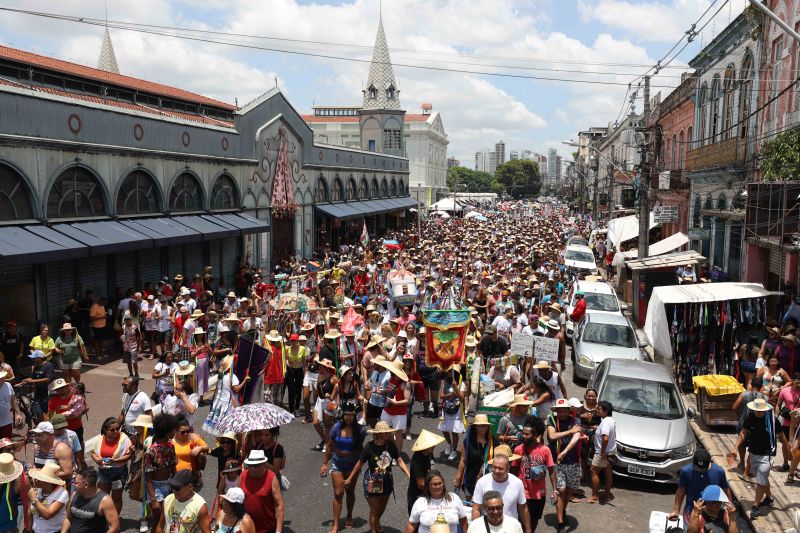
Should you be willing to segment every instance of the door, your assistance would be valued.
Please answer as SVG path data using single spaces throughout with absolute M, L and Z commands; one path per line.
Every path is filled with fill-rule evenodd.
M 135 252 L 127 252 L 114 255 L 116 271 L 116 286 L 121 288 L 126 291 L 130 288 L 137 290 L 140 288 L 136 285 L 136 264 L 137 258 Z
M 52 333 L 56 334 L 58 329 L 63 325 L 63 313 L 67 305 L 70 298 L 77 298 L 76 281 L 76 263 L 73 261 L 65 261 L 63 262 L 51 263 L 46 265 L 46 278 L 47 322 L 50 324 Z

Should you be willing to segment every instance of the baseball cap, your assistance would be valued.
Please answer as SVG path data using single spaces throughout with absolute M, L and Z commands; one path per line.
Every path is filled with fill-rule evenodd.
M 703 449 L 698 449 L 695 453 L 693 457 L 693 470 L 701 472 L 706 472 L 709 468 L 711 461 L 711 455 L 707 450 Z
M 47 421 L 43 421 L 38 424 L 35 428 L 30 431 L 33 433 L 47 433 L 54 434 L 54 429 L 52 423 Z
M 35 350 L 35 351 L 31 353 L 28 357 L 32 359 L 44 358 L 46 357 L 43 351 L 39 350 Z
M 220 496 L 231 503 L 243 504 L 245 499 L 245 495 L 242 489 L 238 487 L 231 487 L 226 493 Z
M 175 475 L 168 480 L 170 486 L 177 489 L 185 487 L 185 486 L 193 483 L 193 478 L 191 470 L 183 469 L 178 471 Z
M 729 501 L 726 495 L 720 486 L 716 485 L 709 485 L 701 492 L 701 498 L 706 502 L 713 502 L 728 503 Z

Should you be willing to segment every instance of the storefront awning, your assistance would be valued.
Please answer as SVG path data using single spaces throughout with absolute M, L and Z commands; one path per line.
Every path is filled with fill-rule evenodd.
M 120 223 L 130 228 L 153 238 L 157 246 L 169 246 L 186 243 L 194 242 L 198 242 L 202 240 L 202 235 L 196 231 L 168 217 L 156 218 L 122 220 Z
M 360 211 L 345 203 L 336 203 L 334 204 L 316 204 L 317 209 L 326 216 L 341 219 L 357 218 L 364 216 Z
M 240 230 L 242 234 L 250 234 L 267 232 L 271 229 L 267 222 L 242 213 L 226 213 L 224 214 L 217 214 L 211 215 L 212 218 L 217 219 L 234 227 Z
M 36 226 L 23 227 L 13 226 L 0 228 L 0 257 L 2 257 L 4 266 L 19 266 L 51 260 L 55 256 L 64 259 L 75 259 L 88 256 L 90 251 L 88 247 L 72 239 L 45 226 Z
M 200 233 L 203 240 L 207 241 L 236 236 L 241 235 L 240 231 L 229 224 L 219 220 L 215 220 L 211 215 L 187 215 L 174 217 L 173 220 L 187 227 Z
M 92 222 L 82 222 L 67 224 L 56 224 L 51 228 L 85 245 L 90 247 L 90 255 L 95 256 L 139 250 L 153 247 L 155 243 L 151 237 L 134 229 L 115 221 L 94 221 Z
M 418 205 L 417 201 L 413 198 L 406 197 L 404 198 L 392 198 L 381 200 L 381 201 L 390 205 L 391 207 L 391 211 L 402 210 L 412 208 L 416 208 Z

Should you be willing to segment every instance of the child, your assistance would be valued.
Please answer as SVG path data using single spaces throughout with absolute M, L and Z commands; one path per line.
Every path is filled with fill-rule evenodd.
M 242 468 L 238 460 L 234 459 L 228 459 L 225 464 L 225 468 L 220 473 L 217 489 L 217 494 L 220 495 L 225 494 L 230 488 L 239 487 L 240 485 L 240 476 Z

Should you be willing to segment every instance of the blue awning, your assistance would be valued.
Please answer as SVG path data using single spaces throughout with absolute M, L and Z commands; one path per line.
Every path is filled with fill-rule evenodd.
M 203 240 L 214 240 L 229 237 L 237 236 L 241 234 L 239 230 L 224 222 L 215 220 L 208 215 L 199 216 L 195 215 L 173 217 L 173 220 L 198 232 L 202 235 Z
M 394 211 L 412 208 L 416 208 L 418 204 L 416 200 L 412 198 L 408 197 L 402 198 L 393 198 L 383 199 L 380 201 L 387 204 L 391 207 L 390 211 Z
M 212 217 L 228 224 L 240 230 L 242 234 L 246 234 L 261 233 L 270 231 L 270 227 L 267 222 L 242 213 L 228 213 L 224 214 L 214 214 Z
M 360 211 L 357 210 L 344 203 L 339 203 L 331 204 L 327 203 L 325 204 L 316 204 L 317 209 L 323 214 L 327 216 L 340 219 L 357 218 L 363 216 Z
M 13 226 L 0 227 L 0 255 L 5 266 L 20 266 L 49 261 L 55 258 L 64 259 L 74 259 L 89 256 L 89 251 L 88 247 L 44 226 L 31 226 L 27 227 Z
M 115 221 L 93 221 L 67 224 L 55 224 L 53 229 L 68 236 L 73 239 L 90 247 L 90 255 L 94 256 L 132 251 L 155 247 L 153 238 L 132 228 Z
M 169 246 L 192 242 L 198 242 L 202 240 L 202 235 L 193 229 L 177 222 L 169 217 L 163 217 L 161 218 L 153 218 L 122 220 L 120 223 L 134 230 L 153 238 L 157 246 Z

